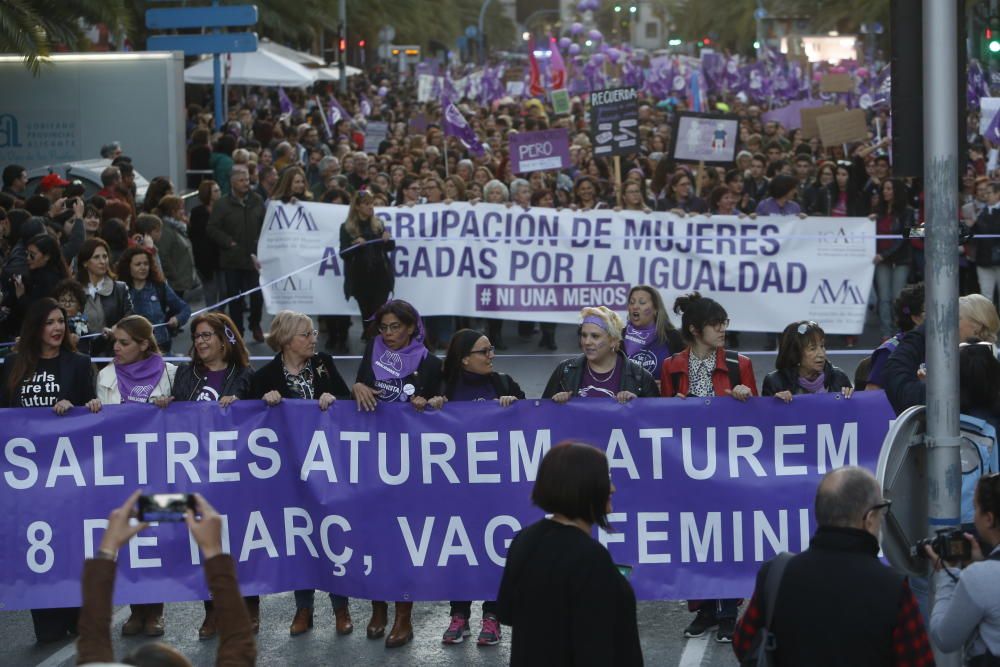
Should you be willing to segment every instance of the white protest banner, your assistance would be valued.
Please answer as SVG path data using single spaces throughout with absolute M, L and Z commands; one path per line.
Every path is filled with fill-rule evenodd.
M 481 204 L 454 203 L 376 209 L 395 241 L 396 297 L 410 301 L 424 315 L 453 315 L 575 324 L 582 306 L 603 305 L 624 312 L 630 286 L 645 283 L 657 287 L 668 305 L 679 295 L 695 290 L 722 302 L 736 331 L 777 331 L 793 320 L 815 320 L 829 333 L 856 334 L 863 329 L 875 253 L 874 223 L 865 218 L 829 218 L 761 217 L 754 219 L 723 216 L 679 218 L 669 213 L 599 210 L 587 212 Z M 357 314 L 357 306 L 343 296 L 343 261 L 339 256 L 339 230 L 349 209 L 345 206 L 309 203 L 283 205 L 270 202 L 258 246 L 265 300 L 270 313 L 287 307 L 311 314 Z

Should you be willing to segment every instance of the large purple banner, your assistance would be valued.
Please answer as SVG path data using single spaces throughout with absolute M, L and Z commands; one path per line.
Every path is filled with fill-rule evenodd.
M 545 450 L 564 438 L 592 443 L 608 453 L 616 491 L 611 533 L 595 532 L 619 563 L 633 566 L 632 582 L 640 599 L 729 598 L 749 594 L 758 564 L 780 551 L 805 549 L 812 530 L 812 500 L 818 478 L 829 469 L 851 463 L 873 468 L 892 413 L 882 393 L 865 393 L 847 400 L 831 395 L 796 397 L 789 406 L 773 399 L 640 399 L 626 405 L 600 400 L 575 400 L 566 405 L 527 399 L 504 409 L 493 403 L 451 404 L 422 414 L 405 405 L 383 405 L 374 413 L 360 413 L 353 402 L 338 402 L 325 414 L 312 403 L 289 401 L 270 409 L 255 401 L 241 401 L 228 408 L 202 403 L 176 403 L 163 411 L 153 406 L 109 406 L 96 416 L 79 409 L 62 418 L 40 409 L 3 410 L 0 542 L 0 609 L 77 605 L 81 562 L 95 551 L 108 513 L 131 492 L 201 491 L 227 518 L 226 542 L 237 561 L 243 593 L 270 593 L 310 587 L 363 598 L 398 600 L 494 598 L 509 540 L 522 527 L 543 517 L 529 501 L 535 472 Z M 182 601 L 206 597 L 197 549 L 183 525 L 163 523 L 146 529 L 120 552 L 116 602 Z

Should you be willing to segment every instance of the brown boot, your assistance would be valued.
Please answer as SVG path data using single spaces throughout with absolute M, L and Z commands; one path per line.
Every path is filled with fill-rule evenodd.
M 395 648 L 403 646 L 411 641 L 414 636 L 411 620 L 413 602 L 396 602 L 394 623 L 390 632 L 385 641 L 386 648 Z
M 134 636 L 142 632 L 145 620 L 146 612 L 146 605 L 134 604 L 130 606 L 131 613 L 129 619 L 122 625 L 122 636 Z
M 259 634 L 260 616 L 260 600 L 259 596 L 250 596 L 244 598 L 250 618 L 253 632 L 255 634 Z
M 366 634 L 369 639 L 377 639 L 384 636 L 388 618 L 388 606 L 387 602 L 379 601 L 372 601 L 372 614 L 366 629 Z
M 143 626 L 143 634 L 148 637 L 158 637 L 163 636 L 165 629 L 165 624 L 163 616 L 164 606 L 162 602 L 146 605 L 146 614 Z
M 303 634 L 313 627 L 313 610 L 310 608 L 302 608 L 297 610 L 290 628 L 290 635 L 295 636 Z
M 199 629 L 198 634 L 199 640 L 208 640 L 213 638 L 217 635 L 216 614 L 214 608 L 207 608 L 204 621 Z
M 339 635 L 347 635 L 352 633 L 354 628 L 349 609 L 345 604 L 345 606 L 334 611 L 336 633 Z

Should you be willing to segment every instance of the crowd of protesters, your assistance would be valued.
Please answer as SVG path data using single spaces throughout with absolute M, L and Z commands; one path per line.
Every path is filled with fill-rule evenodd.
M 101 191 L 87 198 L 83 185 L 50 174 L 29 191 L 23 165 L 5 165 L 0 203 L 0 339 L 5 343 L 0 406 L 50 408 L 59 415 L 81 406 L 95 412 L 108 403 L 194 401 L 259 400 L 272 406 L 287 398 L 314 401 L 322 411 L 340 398 L 372 412 L 383 402 L 406 401 L 420 411 L 448 409 L 447 402 L 493 400 L 505 407 L 526 396 L 514 379 L 494 370 L 496 351 L 505 349 L 503 321 L 485 321 L 481 332 L 459 318 L 423 318 L 406 302 L 388 299 L 394 287 L 392 236 L 373 213 L 375 207 L 462 201 L 580 209 L 615 208 L 694 215 L 870 217 L 877 233 L 874 303 L 884 341 L 855 382 L 828 360 L 824 330 L 814 321 L 792 321 L 773 340 L 779 358 L 759 393 L 789 403 L 799 394 L 886 388 L 896 409 L 921 401 L 919 366 L 923 359 L 922 242 L 906 233 L 922 222 L 920 181 L 893 177 L 884 139 L 858 143 L 846 154 L 764 118 L 765 108 L 728 100 L 741 122 L 735 162 L 723 168 L 678 163 L 669 156 L 672 110 L 645 99 L 639 106 L 640 151 L 623 159 L 621 185 L 613 181 L 608 162 L 593 155 L 582 101 L 561 117 L 537 101 L 501 100 L 486 108 L 464 100 L 458 107 L 489 149 L 477 158 L 434 123 L 440 105 L 416 102 L 414 86 L 375 71 L 356 78 L 340 103 L 356 120 L 341 118 L 331 126 L 315 99 L 304 96 L 286 113 L 262 91 L 232 99 L 223 132 L 212 134 L 210 116 L 196 103 L 188 108 L 189 179 L 185 186 L 198 192 L 191 215 L 171 180 L 158 175 L 138 200 L 127 148 L 103 170 Z M 541 397 L 560 403 L 589 397 L 624 402 L 646 397 L 729 396 L 741 402 L 759 394 L 752 363 L 737 351 L 724 305 L 693 292 L 667 307 L 655 287 L 633 285 L 625 318 L 605 307 L 584 308 L 578 330 L 579 354 L 556 365 Z M 350 205 L 340 236 L 345 295 L 356 299 L 362 319 L 363 360 L 353 383 L 344 382 L 333 357 L 317 349 L 322 326 L 328 351 L 348 352 L 350 317 L 281 312 L 264 333 L 257 246 L 267 202 L 317 201 Z M 961 339 L 996 343 L 1000 323 L 993 301 L 1000 263 L 1000 240 L 984 238 L 963 246 L 963 293 L 986 295 L 963 298 Z M 571 167 L 549 172 L 513 174 L 506 146 L 511 134 L 556 127 L 569 129 Z M 970 151 L 961 195 L 964 224 L 982 234 L 1000 233 L 1000 184 L 987 178 L 981 145 Z M 717 641 L 732 642 L 740 599 L 692 601 L 687 637 L 700 637 L 714 627 Z M 365 634 L 394 648 L 413 640 L 412 602 L 398 600 L 390 627 L 387 601 L 374 601 Z M 501 641 L 501 622 L 536 613 L 511 597 L 511 578 L 506 576 L 497 600 L 483 603 L 479 645 Z M 608 599 L 632 607 L 632 626 L 613 638 L 615 664 L 635 664 L 634 597 L 626 581 Z M 134 605 L 122 634 L 163 635 L 163 604 Z M 37 639 L 61 639 L 76 630 L 75 615 L 35 609 Z M 550 527 L 525 532 L 514 545 L 549 544 L 554 549 L 577 549 L 578 534 Z M 457 644 L 470 634 L 471 601 L 453 601 L 443 642 Z M 313 628 L 314 590 L 300 590 L 290 628 L 293 637 Z M 553 326 L 517 323 L 517 334 L 556 350 Z M 340 635 L 354 631 L 346 599 L 328 590 Z M 387 120 L 390 131 L 375 150 L 365 151 L 365 121 Z M 251 368 L 246 339 L 270 345 L 276 356 L 256 370 Z M 220 632 L 218 612 L 209 601 L 199 636 L 208 639 Z M 199 297 L 210 305 L 229 296 L 228 310 L 192 314 L 191 301 Z M 178 366 L 163 359 L 187 325 L 188 334 L 177 348 L 191 358 Z M 606 512 L 592 511 L 558 523 L 600 525 Z M 253 632 L 261 625 L 259 598 L 244 599 Z M 559 499 L 536 489 L 536 505 L 558 513 Z M 88 356 L 114 358 L 97 373 Z M 556 590 L 578 585 L 573 578 L 546 584 Z M 604 564 L 605 554 L 591 544 L 593 562 Z M 526 582 L 539 575 L 520 562 Z M 389 354 L 398 364 L 378 363 Z M 443 365 L 433 352 L 446 351 Z

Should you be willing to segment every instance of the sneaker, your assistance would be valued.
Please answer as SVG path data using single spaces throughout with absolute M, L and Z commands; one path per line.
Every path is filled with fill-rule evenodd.
M 699 609 L 695 618 L 684 631 L 684 636 L 688 638 L 698 638 L 704 636 L 707 631 L 719 624 L 715 616 L 714 609 L 703 607 Z
M 731 618 L 718 619 L 718 627 L 716 633 L 716 641 L 720 643 L 732 643 L 735 627 L 735 619 Z
M 442 643 L 449 644 L 455 644 L 462 643 L 465 637 L 471 636 L 471 632 L 468 620 L 460 615 L 456 614 L 451 617 L 451 622 L 448 628 L 442 638 Z
M 498 644 L 501 638 L 501 631 L 499 622 L 497 618 L 494 614 L 485 614 L 482 620 L 482 627 L 477 640 L 478 646 L 492 646 Z

